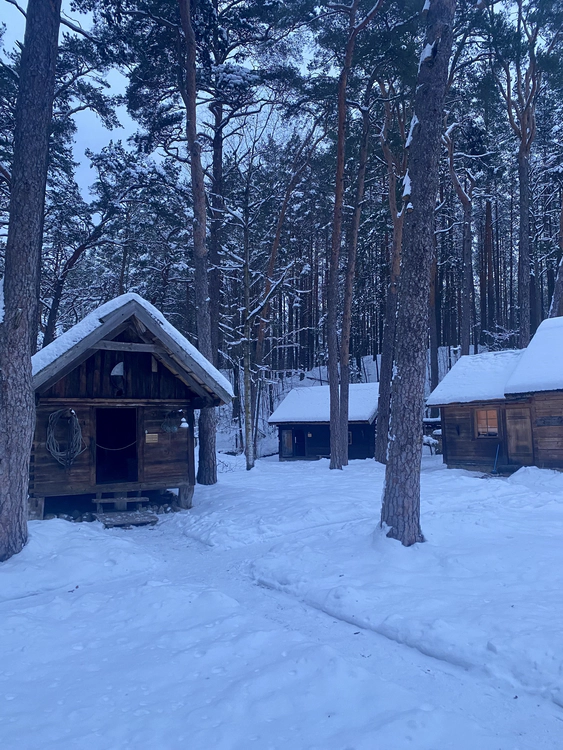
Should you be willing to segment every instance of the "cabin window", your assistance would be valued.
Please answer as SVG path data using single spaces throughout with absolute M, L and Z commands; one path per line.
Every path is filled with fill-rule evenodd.
M 115 365 L 111 371 L 110 376 L 110 381 L 113 388 L 115 396 L 119 398 L 124 396 L 125 389 L 125 385 L 124 362 L 120 361 Z
M 476 419 L 476 433 L 477 437 L 498 437 L 498 410 L 494 409 L 479 409 L 475 411 Z

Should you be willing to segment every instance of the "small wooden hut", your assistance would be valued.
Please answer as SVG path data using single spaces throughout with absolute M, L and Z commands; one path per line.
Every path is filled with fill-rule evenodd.
M 141 504 L 144 492 L 178 487 L 180 507 L 190 507 L 195 481 L 194 448 L 194 409 L 227 403 L 233 398 L 230 384 L 162 315 L 156 308 L 136 294 L 125 294 L 101 306 L 34 356 L 32 361 L 37 413 L 30 474 L 30 518 L 43 518 L 46 503 L 56 498 L 79 495 L 93 503 L 92 510 L 124 510 Z
M 279 461 L 304 460 L 314 460 L 330 456 L 330 399 L 329 386 L 298 387 L 290 391 L 269 419 L 269 423 L 279 426 Z M 377 413 L 379 390 L 379 383 L 350 384 L 348 435 L 348 449 L 349 459 L 358 459 L 373 458 L 375 451 L 375 418 Z
M 526 350 L 493 352 L 461 357 L 428 398 L 427 405 L 440 407 L 442 419 L 442 446 L 444 461 L 449 467 L 466 468 L 484 471 L 512 472 L 524 465 L 563 469 L 563 318 L 552 318 L 542 322 Z

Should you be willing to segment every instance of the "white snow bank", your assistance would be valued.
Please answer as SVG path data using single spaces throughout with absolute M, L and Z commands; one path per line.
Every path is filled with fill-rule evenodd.
M 270 424 L 287 423 L 301 423 L 330 422 L 330 393 L 329 386 L 308 387 L 296 388 L 290 391 L 268 420 Z M 362 383 L 349 385 L 349 422 L 372 422 L 377 413 L 379 390 L 379 383 Z
M 563 474 L 534 468 L 522 470 L 509 479 L 483 480 L 463 472 L 423 472 L 422 495 L 423 507 L 422 526 L 428 542 L 405 549 L 378 530 L 373 537 L 379 510 L 373 506 L 373 497 L 383 485 L 383 467 L 368 471 L 362 464 L 347 468 L 349 491 L 337 494 L 350 515 L 348 523 L 318 525 L 296 538 L 286 538 L 252 564 L 252 573 L 258 583 L 286 593 L 337 618 L 375 632 L 441 660 L 489 675 L 510 685 L 522 687 L 563 705 L 563 640 L 560 624 L 563 620 L 563 554 L 561 546 L 563 531 Z M 312 466 L 306 470 L 317 487 L 319 504 L 331 493 L 321 473 Z M 300 475 L 304 488 L 308 479 Z
M 164 522 L 164 531 L 139 529 L 119 534 L 97 531 L 99 552 L 114 559 L 121 549 L 124 534 L 142 558 L 146 546 L 161 557 L 145 574 L 132 578 L 118 565 L 114 580 L 103 580 L 1 605 L 2 659 L 0 666 L 0 694 L 2 709 L 0 740 L 2 747 L 30 750 L 185 750 L 266 750 L 325 750 L 390 748 L 412 750 L 415 737 L 417 750 L 445 749 L 456 735 L 456 750 L 497 750 L 498 736 L 479 721 L 430 697 L 380 678 L 379 673 L 351 663 L 334 647 L 320 643 L 281 623 L 270 611 L 266 594 L 265 617 L 254 605 L 255 586 L 250 585 L 242 603 L 206 583 L 192 580 L 197 566 L 206 568 L 204 578 L 218 577 L 212 560 L 197 550 L 178 547 L 173 523 Z M 84 584 L 80 569 L 91 564 L 86 544 L 83 560 L 79 552 L 85 526 L 61 522 L 44 524 L 48 531 L 27 550 L 27 561 L 47 579 L 63 581 L 59 564 L 62 537 L 70 544 L 67 576 Z M 1 571 L 13 569 L 26 570 L 16 558 L 1 567 Z
M 563 389 L 563 316 L 544 320 L 538 328 L 530 343 L 523 353 L 516 367 L 506 383 L 505 390 L 506 394 L 556 390 Z
M 129 539 L 104 530 L 99 522 L 74 524 L 60 519 L 53 519 L 48 521 L 34 521 L 29 523 L 29 540 L 22 552 L 0 566 L 0 602 L 33 596 L 50 591 L 73 589 L 87 584 L 109 582 L 117 576 L 131 575 L 150 569 L 155 563 L 149 554 L 133 545 Z
M 30 750 L 266 750 L 447 750 L 552 750 L 560 745 L 560 709 L 537 694 L 561 701 L 561 669 L 563 475 L 530 467 L 504 479 L 482 480 L 462 471 L 446 471 L 437 458 L 423 460 L 423 527 L 429 542 L 407 549 L 375 533 L 384 468 L 372 461 L 354 461 L 342 472 L 329 472 L 327 460 L 304 465 L 262 460 L 248 473 L 238 457 L 225 457 L 233 471 L 222 473 L 219 485 L 198 488 L 193 511 L 163 517 L 157 526 L 123 531 L 57 520 L 31 523 L 31 541 L 21 554 L 0 565 L 2 656 L 0 663 L 0 747 Z
M 87 336 L 101 326 L 107 316 L 132 301 L 140 305 L 151 317 L 174 341 L 184 351 L 204 370 L 232 397 L 233 391 L 230 382 L 171 324 L 166 319 L 159 310 L 136 293 L 126 293 L 100 306 L 50 344 L 43 348 L 32 357 L 32 370 L 34 377 L 58 358 L 78 344 Z
M 251 574 L 259 584 L 284 592 L 335 617 L 373 631 L 449 663 L 462 666 L 563 703 L 563 639 L 559 623 L 563 621 L 563 601 L 558 592 L 563 589 L 563 473 L 530 467 L 519 471 L 509 479 L 495 478 L 484 480 L 468 472 L 444 469 L 440 457 L 425 457 L 422 478 L 422 526 L 428 542 L 406 550 L 377 532 L 374 543 L 372 535 L 379 518 L 379 502 L 385 469 L 374 461 L 354 461 L 342 472 L 328 472 L 328 460 L 304 464 L 263 460 L 252 473 L 233 472 L 222 475 L 221 493 L 200 487 L 200 501 L 190 515 L 175 516 L 171 522 L 180 524 L 184 534 L 218 550 L 252 548 Z M 264 553 L 256 554 L 255 544 L 263 545 Z
M 461 357 L 430 395 L 426 401 L 427 405 L 444 405 L 452 403 L 466 403 L 475 401 L 500 400 L 505 399 L 505 386 L 507 382 L 522 356 L 522 350 L 506 350 L 508 351 L 491 352 Z

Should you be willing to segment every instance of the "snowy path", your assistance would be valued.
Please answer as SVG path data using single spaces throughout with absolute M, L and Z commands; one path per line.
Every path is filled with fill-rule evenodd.
M 459 472 L 443 472 L 434 461 L 426 461 L 424 529 L 430 541 L 416 552 L 373 534 L 383 472 L 371 462 L 355 462 L 344 473 L 329 472 L 324 465 L 291 465 L 262 460 L 255 471 L 224 473 L 217 487 L 199 488 L 194 511 L 166 517 L 153 529 L 103 531 L 99 526 L 55 521 L 32 524 L 32 539 L 24 553 L 0 567 L 0 747 L 7 750 L 269 749 L 368 750 L 555 750 L 563 746 L 563 711 L 556 702 L 561 681 L 561 596 L 547 598 L 561 582 L 562 476 L 536 470 L 508 480 L 483 481 Z M 455 595 L 462 580 L 466 582 L 460 600 Z

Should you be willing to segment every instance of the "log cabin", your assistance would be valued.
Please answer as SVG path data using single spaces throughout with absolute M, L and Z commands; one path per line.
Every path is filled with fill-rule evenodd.
M 533 465 L 544 468 L 563 469 L 563 318 L 551 318 L 542 322 L 525 350 L 492 352 L 461 357 L 428 398 L 427 405 L 441 408 L 443 461 L 451 468 L 463 468 L 489 472 L 510 473 L 523 466 Z
M 292 389 L 269 418 L 269 424 L 278 425 L 279 461 L 306 460 L 315 460 L 330 456 L 330 399 L 329 386 L 312 386 Z M 375 451 L 375 418 L 377 414 L 379 387 L 378 383 L 350 384 L 348 432 L 348 451 L 349 459 L 358 459 L 373 458 Z
M 190 507 L 195 481 L 194 434 L 194 410 L 228 403 L 233 395 L 230 383 L 155 307 L 136 294 L 125 294 L 101 306 L 32 357 L 33 380 L 36 396 L 36 426 L 31 457 L 29 495 L 30 518 L 41 519 L 51 503 L 66 497 L 79 495 L 83 502 L 92 502 L 92 509 L 124 511 L 141 505 L 147 491 L 178 488 L 178 504 L 184 508 Z

